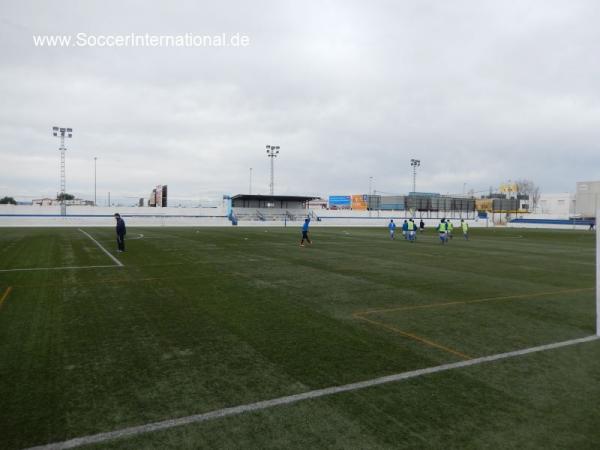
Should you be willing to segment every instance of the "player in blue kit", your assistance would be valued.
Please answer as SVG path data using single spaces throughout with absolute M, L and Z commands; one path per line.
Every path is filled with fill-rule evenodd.
M 393 240 L 395 239 L 395 233 L 396 225 L 393 220 L 394 219 L 391 219 L 389 225 L 388 223 L 388 227 L 390 235 L 390 239 Z
M 310 218 L 306 218 L 302 226 L 302 237 L 300 245 L 302 247 L 304 247 L 304 243 L 305 239 L 309 244 L 313 244 L 309 237 L 308 234 L 309 230 Z

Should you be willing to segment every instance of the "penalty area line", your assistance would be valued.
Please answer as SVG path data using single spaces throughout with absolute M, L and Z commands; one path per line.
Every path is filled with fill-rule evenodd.
M 244 413 L 263 410 L 278 406 L 291 404 L 306 400 L 319 398 L 345 392 L 349 392 L 380 385 L 396 382 L 445 371 L 482 364 L 524 355 L 575 345 L 600 339 L 600 337 L 594 335 L 586 337 L 539 346 L 498 354 L 406 372 L 339 386 L 335 386 L 283 397 L 217 410 L 210 412 L 145 424 L 113 431 L 84 436 L 64 441 L 29 448 L 28 450 L 43 450 L 66 449 L 128 437 L 172 428 L 185 425 L 193 424 Z
M 79 228 L 78 230 L 87 236 L 105 253 L 119 266 L 124 266 L 124 264 L 122 263 L 113 255 L 107 250 L 95 239 L 89 234 L 83 230 Z

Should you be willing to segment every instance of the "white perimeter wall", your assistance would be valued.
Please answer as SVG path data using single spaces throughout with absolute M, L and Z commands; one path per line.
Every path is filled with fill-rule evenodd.
M 113 215 L 116 211 L 123 216 L 128 226 L 232 226 L 226 216 L 225 207 L 209 208 L 174 208 L 73 206 L 67 208 L 67 216 L 60 216 L 60 206 L 0 205 L 0 227 L 39 226 L 70 226 L 74 227 L 97 226 L 113 227 L 115 223 Z M 311 220 L 311 227 L 386 227 L 392 217 L 400 228 L 405 217 L 406 211 L 359 211 L 314 209 L 313 211 L 321 220 Z M 281 221 L 239 221 L 237 226 L 246 227 L 284 226 L 291 227 L 301 227 L 303 220 L 285 222 Z M 514 228 L 587 229 L 586 226 L 509 223 L 506 226 Z M 568 219 L 568 214 L 523 214 L 518 217 L 530 219 Z M 466 220 L 470 227 L 494 227 L 493 221 L 484 219 Z M 424 223 L 428 229 L 436 227 L 440 219 L 425 219 Z M 460 219 L 452 219 L 456 228 L 460 225 Z
M 387 227 L 391 218 L 400 227 L 405 219 L 409 217 L 408 211 L 370 211 L 336 210 L 328 210 L 316 209 L 312 211 L 322 220 L 320 221 L 312 221 L 310 226 L 358 226 Z M 487 220 L 471 220 L 465 219 L 470 226 L 475 227 L 488 227 Z M 440 219 L 433 219 L 423 218 L 426 228 L 434 228 L 440 223 Z M 453 224 L 458 227 L 460 223 L 460 219 L 452 219 Z M 419 226 L 420 218 L 416 217 L 414 222 Z M 491 219 L 488 225 L 492 227 Z M 401 227 L 396 230 L 401 232 Z
M 50 226 L 71 226 L 75 227 L 90 226 L 115 226 L 114 212 L 122 215 L 128 226 L 231 226 L 230 222 L 225 216 L 225 209 L 221 207 L 215 208 L 168 208 L 128 207 L 105 207 L 79 206 L 67 207 L 67 216 L 60 216 L 60 206 L 6 205 L 0 205 L 0 227 L 37 226 L 41 227 Z

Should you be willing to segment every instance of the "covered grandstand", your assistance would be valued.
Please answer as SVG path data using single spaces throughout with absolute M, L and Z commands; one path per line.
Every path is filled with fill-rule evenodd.
M 308 206 L 310 201 L 318 199 L 318 197 L 310 196 L 255 195 L 248 194 L 241 194 L 231 197 L 232 217 L 233 221 L 259 221 L 263 222 L 268 221 L 295 221 L 300 220 L 309 214 Z

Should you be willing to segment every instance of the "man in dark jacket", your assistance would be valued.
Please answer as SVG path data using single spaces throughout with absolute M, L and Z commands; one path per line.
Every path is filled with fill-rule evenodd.
M 126 233 L 126 228 L 124 220 L 121 218 L 120 214 L 116 213 L 114 215 L 116 219 L 116 232 L 117 236 L 118 252 L 125 252 L 125 241 L 124 241 Z

